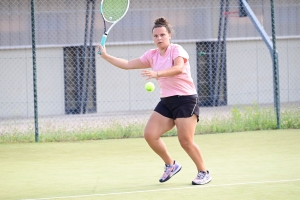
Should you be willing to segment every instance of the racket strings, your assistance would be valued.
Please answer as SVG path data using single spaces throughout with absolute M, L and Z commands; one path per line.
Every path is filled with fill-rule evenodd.
M 107 0 L 103 2 L 103 15 L 106 20 L 106 21 L 113 22 L 117 21 L 118 20 L 123 17 L 124 14 L 126 13 L 129 2 L 128 0 Z

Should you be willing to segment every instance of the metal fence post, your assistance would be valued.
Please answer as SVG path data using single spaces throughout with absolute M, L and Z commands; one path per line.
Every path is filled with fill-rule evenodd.
M 280 129 L 280 103 L 279 84 L 279 78 L 278 59 L 278 54 L 276 48 L 276 42 L 275 23 L 274 8 L 274 4 L 273 0 L 270 0 L 271 6 L 271 12 L 272 30 L 272 34 L 273 52 L 272 60 L 273 64 L 273 71 L 274 89 L 274 106 L 276 111 L 277 129 Z
M 39 141 L 39 137 L 38 118 L 38 109 L 37 90 L 37 86 L 36 67 L 36 54 L 35 35 L 35 4 L 34 0 L 31 0 L 31 21 L 32 39 L 32 52 L 33 70 L 33 84 L 34 102 L 34 112 L 35 130 L 35 142 L 37 142 Z

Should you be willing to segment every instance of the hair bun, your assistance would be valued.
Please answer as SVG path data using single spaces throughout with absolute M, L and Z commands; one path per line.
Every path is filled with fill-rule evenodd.
M 170 35 L 173 31 L 174 32 L 171 25 L 169 23 L 164 17 L 159 17 L 161 18 L 157 18 L 154 22 L 154 25 L 152 29 L 152 32 L 154 28 L 163 27 L 165 27 Z
M 165 25 L 163 26 L 167 25 L 167 27 L 169 23 L 168 22 L 165 18 L 161 17 L 161 18 L 156 19 L 154 23 L 156 25 Z

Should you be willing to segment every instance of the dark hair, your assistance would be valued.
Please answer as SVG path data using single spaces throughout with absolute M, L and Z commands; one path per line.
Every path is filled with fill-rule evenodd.
M 154 21 L 154 25 L 152 29 L 152 33 L 153 31 L 153 29 L 156 28 L 161 27 L 165 27 L 170 35 L 173 31 L 174 32 L 171 25 L 170 24 L 164 17 L 159 17 L 161 18 L 158 18 Z

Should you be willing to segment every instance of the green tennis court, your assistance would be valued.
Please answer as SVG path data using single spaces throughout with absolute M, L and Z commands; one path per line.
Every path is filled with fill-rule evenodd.
M 211 183 L 203 186 L 192 186 L 191 181 L 196 175 L 196 169 L 192 162 L 180 146 L 176 137 L 168 137 L 164 139 L 173 157 L 183 165 L 181 172 L 165 183 L 161 184 L 157 181 L 163 172 L 163 162 L 151 150 L 143 139 L 131 139 L 109 140 L 61 143 L 0 144 L 0 199 L 81 199 L 85 200 L 92 199 L 196 199 L 299 199 L 300 195 L 300 130 L 273 130 L 250 132 L 198 135 L 194 139 L 203 152 L 207 167 L 210 171 L 213 179 Z

